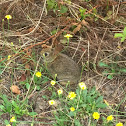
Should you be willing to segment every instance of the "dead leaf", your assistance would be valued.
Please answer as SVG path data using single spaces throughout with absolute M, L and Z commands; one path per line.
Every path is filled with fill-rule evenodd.
M 31 56 L 32 51 L 30 50 L 32 49 L 28 50 L 27 49 L 25 57 L 28 58 L 26 57 Z
M 30 32 L 34 30 L 34 27 L 32 27 L 28 29 L 28 32 Z
M 29 63 L 25 64 L 25 67 L 27 76 L 31 75 L 30 74 L 31 64 L 27 64 Z
M 81 27 L 81 24 L 78 24 L 78 25 L 73 31 L 74 35 L 77 31 L 79 31 Z
M 21 32 L 16 32 L 15 34 L 20 36 L 21 34 Z
M 78 23 L 72 23 L 72 25 L 76 25 L 77 27 Z
M 87 22 L 84 20 L 82 20 L 81 24 L 85 26 L 88 26 L 89 25 L 88 22 Z
M 81 50 L 84 52 L 85 50 L 82 46 Z
M 26 76 L 27 75 L 23 74 L 22 73 L 20 81 L 25 81 L 26 80 Z
M 28 64 L 29 63 L 25 64 L 25 69 L 28 70 L 30 69 L 30 65 Z
M 20 94 L 21 91 L 20 90 L 18 86 L 14 85 L 13 84 L 10 88 L 10 89 L 13 93 Z

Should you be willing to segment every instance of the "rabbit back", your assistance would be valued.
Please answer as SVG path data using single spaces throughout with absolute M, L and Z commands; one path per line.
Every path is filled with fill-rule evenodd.
M 66 84 L 69 80 L 70 82 L 70 84 L 77 83 L 79 81 L 80 77 L 80 70 L 78 66 L 71 58 L 64 54 L 60 53 L 55 59 L 53 62 L 51 62 L 47 63 L 47 68 L 49 72 L 50 72 L 53 77 L 54 77 L 56 73 L 57 75 L 57 77 L 61 84 Z

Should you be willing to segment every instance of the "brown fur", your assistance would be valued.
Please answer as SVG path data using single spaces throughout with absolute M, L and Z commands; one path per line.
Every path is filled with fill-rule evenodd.
M 67 84 L 68 81 L 70 81 L 70 84 L 78 83 L 78 82 L 80 78 L 80 70 L 78 66 L 71 58 L 64 54 L 58 52 L 54 49 L 50 48 L 44 48 L 43 50 L 42 48 L 41 54 L 43 57 L 43 60 L 44 62 L 47 66 L 48 71 L 49 71 L 54 78 L 55 74 L 57 74 L 57 77 L 61 84 Z M 43 54 L 45 55 L 45 53 L 49 55 L 45 56 L 44 57 Z

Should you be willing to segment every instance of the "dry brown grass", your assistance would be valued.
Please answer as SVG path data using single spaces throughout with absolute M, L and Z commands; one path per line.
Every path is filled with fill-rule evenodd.
M 126 104 L 126 73 L 116 75 L 110 80 L 102 74 L 104 68 L 101 68 L 98 66 L 99 60 L 108 64 L 115 63 L 121 68 L 126 68 L 126 40 L 122 43 L 120 43 L 120 39 L 114 39 L 114 33 L 122 31 L 126 24 L 126 6 L 126 2 L 119 3 L 115 0 L 108 0 L 109 2 L 106 6 L 106 0 L 96 0 L 96 2 L 92 1 L 87 3 L 81 0 L 76 0 L 69 4 L 68 3 L 64 4 L 68 7 L 68 12 L 58 17 L 58 12 L 54 13 L 53 11 L 47 11 L 47 7 L 46 0 L 0 0 L 0 25 L 1 23 L 0 32 L 0 55 L 1 61 L 3 68 L 0 68 L 0 89 L 3 94 L 11 95 L 9 88 L 11 84 L 17 84 L 21 89 L 21 95 L 22 99 L 28 97 L 30 98 L 35 96 L 37 90 L 33 89 L 31 92 L 27 92 L 26 89 L 18 82 L 24 73 L 27 79 L 31 77 L 30 85 L 34 84 L 33 82 L 33 78 L 30 73 L 36 70 L 41 67 L 41 63 L 39 61 L 40 56 L 39 53 L 42 47 L 38 43 L 42 42 L 47 39 L 51 36 L 51 31 L 55 29 L 59 29 L 59 31 L 67 26 L 70 26 L 58 35 L 60 39 L 59 44 L 63 39 L 63 32 L 70 33 L 75 37 L 71 38 L 66 52 L 65 53 L 72 57 L 81 66 L 85 66 L 82 76 L 81 80 L 85 82 L 89 87 L 96 86 L 97 90 L 99 90 L 107 101 L 114 106 L 116 106 L 118 111 L 125 112 L 124 108 Z M 80 18 L 79 11 L 79 7 L 83 7 L 87 9 L 88 14 L 92 14 L 88 17 L 84 19 L 88 24 L 84 25 L 80 25 Z M 50 122 L 48 111 L 44 108 L 42 113 L 41 110 L 37 120 L 38 122 L 41 115 L 48 116 L 43 122 Z M 8 32 L 8 24 L 5 18 L 5 14 L 9 14 L 13 17 L 10 21 L 10 29 Z M 74 24 L 79 25 L 78 31 L 74 34 L 73 34 L 71 29 Z M 14 55 L 10 61 L 2 61 L 2 59 L 6 59 L 7 55 Z M 48 86 L 46 82 L 43 87 L 43 91 L 47 94 L 46 90 Z M 126 119 L 120 117 L 118 120 L 122 122 L 126 122 Z M 96 7 L 97 13 L 93 13 L 92 7 Z M 29 50 L 21 52 L 27 48 Z M 63 48 L 67 45 L 62 44 Z M 105 110 L 106 114 L 110 111 Z M 30 49 L 31 45 L 36 45 L 31 48 Z M 9 119 L 7 116 L 3 119 Z M 12 47 L 11 42 L 14 42 Z M 50 44 L 48 41 L 46 44 Z M 19 55 L 15 55 L 16 52 Z M 1 20 L 4 19 L 4 22 Z M 43 121 L 41 118 L 40 121 Z

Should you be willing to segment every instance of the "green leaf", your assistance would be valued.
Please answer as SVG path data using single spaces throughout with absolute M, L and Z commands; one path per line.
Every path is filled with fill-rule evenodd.
M 5 104 L 9 102 L 6 95 L 2 95 L 1 97 L 3 100 Z
M 59 121 L 60 126 L 64 126 L 65 125 L 61 125 L 61 123 L 66 121 L 65 117 L 67 116 L 64 117 L 63 115 L 62 118 L 59 117 L 55 115 L 55 118 L 58 123 Z M 58 126 L 59 126 L 59 125 L 58 124 Z
M 92 106 L 87 106 L 86 110 L 88 114 L 89 113 L 90 113 L 91 110 L 92 112 Z
M 14 101 L 12 101 L 12 105 L 17 108 L 18 106 L 16 102 Z
M 111 71 L 113 74 L 116 73 L 115 69 L 112 68 Z
M 94 86 L 89 93 L 90 95 L 94 95 L 96 92 L 96 88 Z
M 70 111 L 68 115 L 72 117 L 73 116 L 75 115 L 75 112 Z
M 78 107 L 83 107 L 84 109 L 87 105 L 86 104 L 82 104 Z
M 80 8 L 79 10 L 80 12 L 81 20 L 82 20 L 87 16 L 89 15 L 85 14 L 85 13 L 87 9 Z
M 96 104 L 102 102 L 103 100 L 103 96 L 101 96 L 99 97 L 98 98 L 96 101 Z
M 37 85 L 36 90 L 40 91 L 39 90 L 41 89 L 39 85 Z
M 80 96 L 80 89 L 77 89 L 76 92 L 77 95 Z
M 107 78 L 109 79 L 113 79 L 113 75 L 108 75 Z
M 0 109 L 4 111 L 5 109 L 6 108 L 2 105 L 0 105 Z
M 69 9 L 65 6 L 61 6 L 60 14 L 61 12 L 62 14 L 67 12 L 68 10 Z
M 25 85 L 28 90 L 30 88 L 30 84 L 28 83 L 25 84 Z
M 107 106 L 107 105 L 103 103 L 100 103 L 95 106 L 98 108 L 106 108 Z
M 126 28 L 125 26 L 123 33 L 126 38 Z
M 80 13 L 83 14 L 85 13 L 87 9 L 85 9 L 79 8 Z
M 82 99 L 84 102 L 85 104 L 87 95 L 87 89 L 83 91 L 82 90 L 82 95 L 83 99 Z
M 51 35 L 52 35 L 56 34 L 59 30 L 60 29 L 54 29 L 51 31 Z
M 42 80 L 42 84 L 43 84 L 49 81 L 49 79 L 48 78 L 44 78 L 43 82 Z
M 8 120 L 4 120 L 5 125 L 8 125 L 9 123 L 9 121 Z
M 126 73 L 126 69 L 124 68 L 120 69 L 121 72 Z
M 121 42 L 124 42 L 126 38 L 124 35 L 121 39 Z
M 75 126 L 82 126 L 80 123 L 80 122 L 77 118 L 75 121 Z
M 87 99 L 88 103 L 92 103 L 92 97 L 91 96 L 87 96 Z
M 1 112 L 0 110 L 0 116 L 4 114 L 6 112 Z
M 47 95 L 42 95 L 42 99 L 43 97 L 45 100 L 49 100 L 48 99 Z
M 12 109 L 12 105 L 10 101 L 8 99 L 6 95 L 2 95 L 1 97 L 3 100 L 4 101 L 3 104 L 4 105 L 6 110 L 5 111 L 10 113 Z
M 48 7 L 47 5 L 48 10 L 53 9 L 54 8 L 56 3 L 55 4 L 55 0 L 47 0 L 47 3 Z
M 56 92 L 52 92 L 52 94 L 51 98 L 53 98 L 57 96 L 57 93 Z
M 104 75 L 106 75 L 110 72 L 109 71 L 105 70 L 101 73 Z
M 115 33 L 114 38 L 122 37 L 125 36 L 121 33 Z
M 108 67 L 108 65 L 107 64 L 103 62 L 99 62 L 98 65 L 101 67 Z
M 97 14 L 97 9 L 95 7 L 93 10 L 94 15 L 95 14 Z
M 36 116 L 38 114 L 35 112 L 29 112 L 29 115 L 32 116 Z

